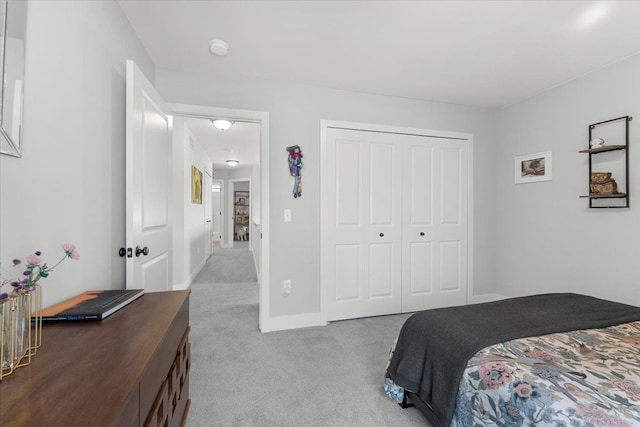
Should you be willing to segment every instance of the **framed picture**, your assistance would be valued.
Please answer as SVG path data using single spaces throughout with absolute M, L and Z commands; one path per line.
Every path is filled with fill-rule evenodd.
M 192 165 L 191 184 L 192 203 L 198 204 L 202 204 L 202 172 L 196 167 Z
M 514 176 L 516 184 L 546 181 L 552 180 L 552 152 L 550 151 L 543 152 L 514 157 Z

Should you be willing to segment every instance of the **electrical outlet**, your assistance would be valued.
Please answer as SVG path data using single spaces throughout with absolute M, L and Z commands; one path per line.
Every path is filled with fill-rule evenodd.
M 292 213 L 291 209 L 284 209 L 284 221 L 285 223 L 293 221 L 292 220 Z
M 283 290 L 285 294 L 290 294 L 291 292 L 291 280 L 284 280 L 283 285 Z

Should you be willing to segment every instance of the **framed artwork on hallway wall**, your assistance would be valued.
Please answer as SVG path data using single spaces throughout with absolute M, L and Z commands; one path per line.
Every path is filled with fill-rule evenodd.
M 202 204 L 202 172 L 196 167 L 192 165 L 191 181 L 191 185 L 192 203 L 198 204 Z

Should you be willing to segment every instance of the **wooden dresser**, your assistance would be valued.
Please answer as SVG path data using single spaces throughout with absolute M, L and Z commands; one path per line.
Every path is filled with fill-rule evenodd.
M 181 426 L 185 424 L 190 404 L 189 395 L 190 346 L 189 337 L 189 291 L 148 293 L 102 321 L 55 323 L 45 324 L 43 328 L 43 344 L 29 366 L 20 368 L 0 382 L 0 426 L 12 427 L 129 426 Z

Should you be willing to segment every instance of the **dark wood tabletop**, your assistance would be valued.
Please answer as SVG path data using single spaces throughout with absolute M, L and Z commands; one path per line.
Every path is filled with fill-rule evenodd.
M 184 326 L 188 327 L 188 298 L 190 291 L 175 291 L 171 292 L 147 293 L 102 321 L 86 321 L 49 323 L 43 324 L 42 345 L 28 366 L 19 368 L 0 382 L 0 425 L 4 427 L 36 426 L 96 426 L 120 424 L 118 420 L 123 419 L 123 411 L 139 411 L 139 396 L 140 383 L 149 365 L 157 355 L 169 335 L 184 334 Z M 130 418 L 132 424 L 141 422 L 138 415 L 131 413 Z

